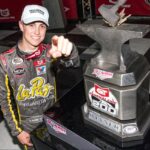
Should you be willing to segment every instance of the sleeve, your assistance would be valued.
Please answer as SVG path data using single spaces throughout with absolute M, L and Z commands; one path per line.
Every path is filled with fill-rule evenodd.
M 70 56 L 66 57 L 59 58 L 61 59 L 59 61 L 60 65 L 61 65 L 65 67 L 79 67 L 80 65 L 80 60 L 79 56 L 78 51 L 75 45 L 73 43 L 73 48 L 71 53 Z
M 10 129 L 13 136 L 17 136 L 21 131 L 22 133 L 22 129 L 19 127 L 19 123 L 18 122 L 16 113 L 14 103 L 11 98 L 11 89 L 10 89 L 8 76 L 3 69 L 1 65 L 0 66 L 0 101 L 1 109 L 3 113 L 4 119 L 5 119 L 7 124 Z

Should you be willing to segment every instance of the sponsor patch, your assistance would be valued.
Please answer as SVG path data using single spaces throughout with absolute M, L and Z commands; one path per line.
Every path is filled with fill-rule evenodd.
M 98 78 L 102 80 L 113 78 L 113 73 L 112 72 L 108 72 L 103 70 L 97 69 L 95 68 L 92 73 L 94 75 Z
M 129 125 L 123 128 L 123 133 L 126 134 L 133 134 L 139 131 L 138 130 L 138 129 L 136 125 Z
M 30 13 L 36 13 L 44 15 L 44 12 L 42 10 L 38 9 L 33 9 L 28 11 L 30 11 Z
M 31 123 L 39 123 L 40 121 L 40 124 L 43 120 L 43 116 L 41 115 L 37 116 L 33 116 L 28 119 L 27 120 Z
M 46 66 L 38 66 L 40 67 L 36 67 L 37 76 L 38 75 L 46 74 Z
M 30 102 L 32 101 L 28 102 L 24 101 L 19 101 L 18 104 L 19 106 L 28 107 L 35 106 L 39 106 L 45 103 L 46 103 L 46 99 L 41 99 L 39 100 L 34 101 Z M 23 92 L 24 94 L 24 91 Z
M 37 78 L 33 78 L 30 82 L 30 86 L 31 85 L 28 89 L 28 86 L 27 88 L 25 84 L 21 84 L 18 89 L 17 91 L 16 100 L 20 101 L 24 101 L 28 99 L 34 99 L 36 97 L 40 97 L 45 98 L 49 96 L 50 92 L 52 92 L 53 89 L 54 91 L 54 86 L 50 85 L 49 83 L 45 83 L 45 79 L 42 77 L 35 77 Z M 37 101 L 33 102 L 33 105 L 31 102 L 30 105 L 32 104 L 32 106 L 35 105 L 41 104 L 45 102 L 45 100 L 43 101 Z
M 23 59 L 18 57 L 17 57 L 13 59 L 12 58 L 12 62 L 14 65 L 18 65 L 22 63 L 23 63 Z
M 119 109 L 119 105 L 117 100 L 110 90 L 108 89 L 110 88 L 105 88 L 100 86 L 96 84 L 94 84 L 94 88 L 93 86 L 89 91 L 89 99 L 91 103 L 91 106 L 96 109 L 108 114 L 112 116 L 117 116 L 118 114 Z
M 35 67 L 37 66 L 41 66 L 46 64 L 46 59 L 43 59 L 35 61 L 33 63 Z
M 25 69 L 23 68 L 17 68 L 12 72 L 16 75 L 23 75 L 25 73 Z

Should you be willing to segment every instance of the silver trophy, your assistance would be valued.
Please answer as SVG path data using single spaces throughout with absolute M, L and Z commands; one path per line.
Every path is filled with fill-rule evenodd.
M 142 140 L 145 136 L 150 126 L 150 110 L 149 91 L 150 67 L 149 63 L 146 58 L 142 55 L 136 52 L 133 46 L 138 44 L 138 40 L 142 45 L 142 41 L 148 40 L 149 43 L 150 41 L 149 39 L 144 39 L 144 36 L 148 33 L 150 29 L 150 25 L 138 24 L 130 24 L 126 23 L 122 24 L 129 16 L 121 15 L 117 14 L 117 10 L 115 5 L 115 12 L 113 8 L 112 8 L 106 10 L 102 4 L 102 8 L 98 9 L 103 13 L 104 21 L 100 21 L 99 23 L 83 24 L 77 26 L 81 30 L 91 38 L 94 39 L 101 49 L 97 55 L 93 57 L 87 65 L 84 73 L 84 77 L 86 100 L 82 110 L 85 123 L 89 124 L 95 128 L 111 137 L 119 140 L 123 142 Z M 145 46 L 140 45 L 141 51 Z M 133 41 L 134 39 L 137 43 L 133 43 L 129 41 Z M 111 16 L 112 15 L 115 21 L 112 21 Z M 117 4 L 118 9 L 120 5 Z M 110 13 L 111 11 L 111 15 L 105 13 Z

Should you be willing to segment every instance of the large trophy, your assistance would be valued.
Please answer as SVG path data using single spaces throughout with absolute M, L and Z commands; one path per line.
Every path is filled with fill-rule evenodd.
M 105 20 L 98 23 L 84 24 L 78 25 L 79 29 L 80 29 L 91 38 L 95 40 L 97 46 L 100 50 L 98 54 L 91 59 L 87 64 L 84 74 L 85 89 L 86 97 L 86 102 L 83 107 L 82 112 L 85 123 L 90 125 L 107 135 L 117 139 L 123 142 L 134 141 L 143 139 L 148 131 L 150 126 L 150 109 L 149 92 L 150 66 L 146 58 L 142 55 L 132 50 L 130 41 L 136 38 L 137 44 L 143 40 L 148 40 L 143 37 L 150 31 L 150 26 L 143 24 L 134 24 L 124 23 L 130 15 L 125 16 L 124 9 L 119 13 L 117 12 L 119 8 L 127 1 L 125 0 L 119 0 L 115 5 L 111 7 L 107 7 L 107 5 L 103 5 L 99 7 L 99 11 L 102 16 Z M 140 47 L 142 48 L 142 44 Z

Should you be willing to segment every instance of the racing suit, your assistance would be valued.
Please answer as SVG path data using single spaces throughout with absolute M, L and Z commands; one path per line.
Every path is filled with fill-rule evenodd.
M 4 53 L 0 54 L 0 103 L 3 114 L 5 118 L 13 136 L 17 136 L 22 130 L 29 132 L 33 131 L 43 120 L 42 114 L 53 105 L 56 101 L 56 95 L 55 78 L 53 68 L 57 61 L 57 66 L 70 67 L 78 67 L 80 63 L 78 53 L 76 48 L 74 45 L 70 57 L 63 57 L 56 60 L 51 58 L 47 57 L 47 52 L 50 47 L 50 44 L 40 44 L 37 51 L 31 54 L 28 54 L 20 50 L 17 45 L 12 48 Z

